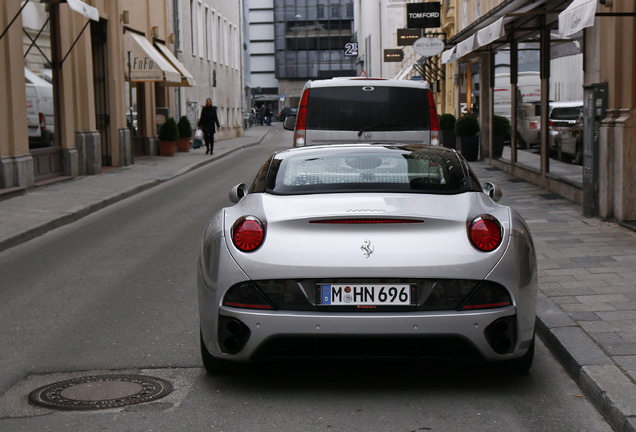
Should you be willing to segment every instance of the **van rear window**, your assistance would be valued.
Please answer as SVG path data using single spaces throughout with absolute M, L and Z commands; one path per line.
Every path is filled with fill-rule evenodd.
M 365 130 L 378 131 L 429 130 L 428 90 L 402 87 L 386 87 L 362 86 L 345 87 L 311 88 L 309 97 L 307 117 L 307 129 L 321 130 L 360 131 Z

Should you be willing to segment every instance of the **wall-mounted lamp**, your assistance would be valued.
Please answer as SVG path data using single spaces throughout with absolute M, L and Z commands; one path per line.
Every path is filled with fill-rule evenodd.
M 122 14 L 120 16 L 120 20 L 123 24 L 128 25 L 129 23 L 129 10 L 123 10 Z
M 154 38 L 158 38 L 159 35 L 158 30 L 158 26 L 152 26 L 151 31 L 151 36 Z

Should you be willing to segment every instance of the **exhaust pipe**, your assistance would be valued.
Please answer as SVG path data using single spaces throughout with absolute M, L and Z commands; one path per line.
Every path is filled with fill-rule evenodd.
M 219 321 L 219 340 L 221 344 L 221 348 L 222 352 L 230 354 L 235 354 L 241 351 L 247 342 L 250 336 L 250 331 L 248 327 L 239 320 L 235 318 L 220 316 Z

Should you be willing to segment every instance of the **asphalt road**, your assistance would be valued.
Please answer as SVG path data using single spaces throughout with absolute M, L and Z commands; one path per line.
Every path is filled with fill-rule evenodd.
M 200 367 L 195 275 L 199 238 L 210 215 L 227 204 L 229 187 L 240 182 L 249 183 L 267 154 L 290 143 L 290 132 L 272 131 L 262 144 L 232 154 L 216 162 L 0 254 L 0 431 L 227 431 L 362 431 L 366 432 L 455 431 L 551 431 L 606 432 L 610 428 L 542 343 L 538 343 L 535 363 L 530 374 L 522 376 L 502 375 L 495 367 L 381 362 L 316 363 L 252 369 L 244 374 L 209 378 Z M 54 411 L 28 405 L 27 394 L 39 386 L 78 375 L 126 371 L 138 372 L 168 378 L 176 388 L 172 394 L 153 403 L 112 410 L 81 412 Z

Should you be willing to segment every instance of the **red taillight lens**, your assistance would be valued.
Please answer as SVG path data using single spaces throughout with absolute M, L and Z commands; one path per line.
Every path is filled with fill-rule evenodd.
M 533 121 L 529 123 L 530 130 L 531 129 L 538 129 L 539 127 L 539 122 L 535 121 Z
M 38 117 L 39 121 L 39 126 L 42 131 L 45 131 L 46 129 L 46 118 L 44 113 L 39 113 Z
M 430 131 L 439 131 L 439 126 L 436 105 L 432 91 L 428 91 L 429 116 L 430 126 Z
M 305 146 L 305 134 L 307 118 L 307 108 L 310 89 L 305 89 L 302 96 L 299 104 L 294 135 L 294 139 L 293 146 L 296 147 Z
M 262 245 L 265 234 L 265 230 L 261 221 L 257 218 L 253 216 L 246 216 L 237 220 L 233 226 L 231 235 L 233 243 L 241 252 L 252 252 L 258 249 Z
M 501 244 L 502 238 L 502 229 L 500 223 L 493 217 L 489 215 L 480 215 L 473 220 L 469 228 L 469 238 L 474 247 L 483 252 L 489 252 L 494 250 Z

